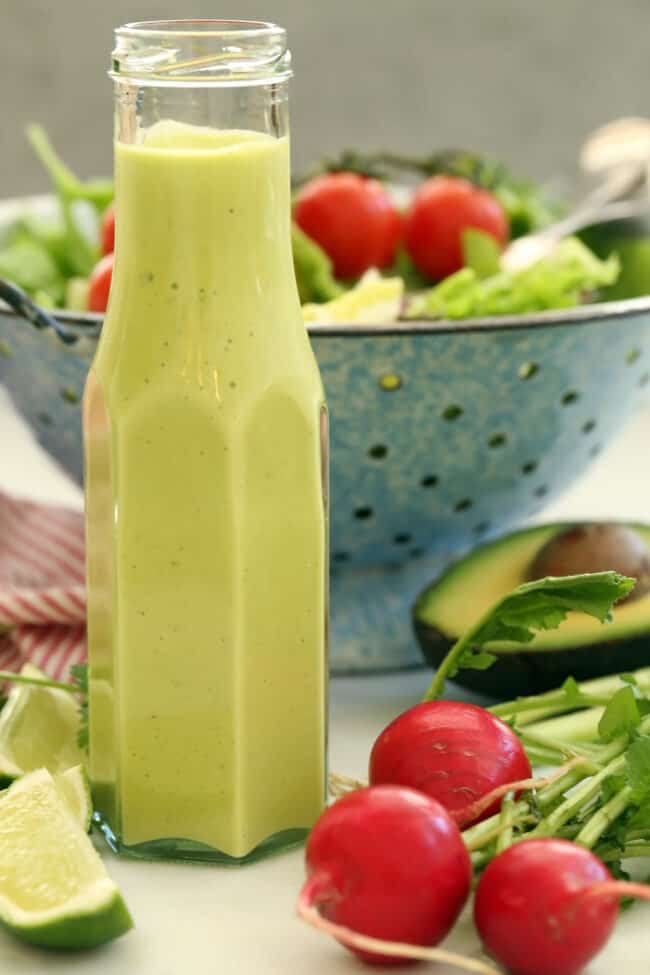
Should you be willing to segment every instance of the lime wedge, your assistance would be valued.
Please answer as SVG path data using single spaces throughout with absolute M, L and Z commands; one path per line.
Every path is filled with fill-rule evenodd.
M 89 779 L 83 766 L 78 765 L 54 776 L 54 780 L 59 792 L 65 803 L 77 822 L 85 832 L 89 832 L 91 824 L 93 809 Z
M 10 691 L 7 702 L 0 713 L 0 787 L 7 784 L 26 772 L 42 767 L 54 774 L 83 763 L 83 755 L 77 743 L 77 735 L 80 719 L 76 696 L 63 690 L 16 683 Z M 31 677 L 44 678 L 44 674 L 35 667 L 28 664 L 21 669 L 21 674 Z
M 320 304 L 307 304 L 302 307 L 303 317 L 306 322 L 384 324 L 396 321 L 400 313 L 404 290 L 404 282 L 400 277 L 382 278 L 377 271 L 370 270 L 366 273 L 353 288 L 333 300 Z
M 19 938 L 40 946 L 67 949 L 90 948 L 122 935 L 132 926 L 132 919 L 118 889 L 107 874 L 103 863 L 88 837 L 65 804 L 51 775 L 43 768 L 22 777 L 0 796 L 0 921 Z

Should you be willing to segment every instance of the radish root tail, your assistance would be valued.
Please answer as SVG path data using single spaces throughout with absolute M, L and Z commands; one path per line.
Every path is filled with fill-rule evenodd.
M 351 792 L 367 787 L 367 783 L 338 773 L 330 772 L 328 778 L 328 786 L 329 794 L 335 798 L 339 798 Z
M 620 898 L 629 897 L 646 900 L 650 900 L 650 885 L 635 882 L 611 880 L 595 884 L 585 892 L 585 896 L 603 896 L 612 895 Z
M 347 927 L 330 922 L 320 914 L 315 903 L 319 898 L 317 885 L 308 881 L 301 892 L 297 906 L 297 914 L 300 919 L 322 933 L 330 935 L 349 948 L 400 958 L 445 963 L 479 975 L 503 975 L 500 971 L 480 960 L 471 958 L 439 948 L 431 948 L 405 943 L 386 941 L 358 933 Z M 321 894 L 320 900 L 326 896 Z

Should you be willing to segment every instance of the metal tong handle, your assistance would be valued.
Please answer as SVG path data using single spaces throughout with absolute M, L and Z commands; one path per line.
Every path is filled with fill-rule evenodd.
M 64 326 L 52 315 L 39 306 L 20 288 L 14 284 L 0 278 L 0 299 L 4 300 L 16 313 L 26 319 L 39 329 L 51 328 L 62 342 L 68 345 L 76 343 L 79 337 Z

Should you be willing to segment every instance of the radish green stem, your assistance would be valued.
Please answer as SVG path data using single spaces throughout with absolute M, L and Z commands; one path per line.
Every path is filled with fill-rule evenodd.
M 543 807 L 552 803 L 569 789 L 578 784 L 591 774 L 589 764 L 585 763 L 565 771 L 554 780 L 540 788 L 536 795 L 537 804 Z M 493 838 L 493 831 L 500 821 L 498 813 L 463 831 L 463 838 L 469 849 L 475 850 L 482 846 Z M 531 812 L 531 807 L 528 802 L 521 800 L 514 805 L 512 812 L 514 822 L 519 823 L 523 817 L 528 816 Z M 624 744 L 620 750 L 624 751 Z
M 495 849 L 496 854 L 502 852 L 511 845 L 513 837 L 513 820 L 514 792 L 510 792 L 505 796 L 501 806 L 500 821 L 502 828 L 499 835 L 496 840 Z
M 563 689 L 548 694 L 546 705 L 542 706 L 541 702 L 546 695 L 533 696 L 520 699 L 514 702 L 509 702 L 492 706 L 489 710 L 497 716 L 509 718 L 541 710 L 550 714 L 571 711 L 581 707 L 605 706 L 610 698 L 604 696 L 588 695 L 582 695 L 574 701 L 570 701 L 567 694 Z
M 473 840 L 463 837 L 466 847 L 471 854 L 483 851 L 487 853 L 484 848 L 489 846 L 494 840 L 497 840 L 508 827 L 501 824 L 501 817 L 500 812 L 495 818 L 499 819 L 499 823 L 488 831 L 482 834 L 478 834 Z M 537 817 L 531 815 L 517 818 L 516 823 L 517 826 L 526 825 L 534 825 L 539 821 Z M 510 827 L 515 823 L 515 817 Z
M 37 678 L 11 672 L 0 671 L 0 683 L 7 681 L 24 684 L 58 689 L 73 693 L 81 693 L 82 689 L 76 685 L 57 681 L 46 678 Z
M 540 712 L 550 709 L 555 710 L 561 700 L 565 702 L 561 709 L 566 711 L 566 692 L 561 689 L 525 698 L 519 698 L 492 706 L 488 709 L 498 716 L 507 717 L 518 712 L 522 702 L 536 701 Z M 618 675 L 613 675 L 578 683 L 578 688 L 582 695 L 601 697 L 606 704 L 613 694 L 623 686 Z M 635 671 L 633 675 L 639 688 L 646 691 L 650 690 L 650 666 Z M 528 723 L 546 717 L 545 713 L 540 713 L 538 718 L 534 713 L 522 715 L 522 723 Z
M 568 773 L 565 780 L 560 779 L 541 790 L 537 797 L 539 802 L 542 806 L 553 802 L 569 789 L 580 782 L 589 773 L 587 765 L 582 769 L 575 769 Z M 629 741 L 628 736 L 621 736 L 602 748 L 599 758 L 599 765 L 605 766 L 624 752 Z
M 576 766 L 587 766 L 590 764 L 582 757 L 575 757 L 566 764 L 545 778 L 531 778 L 508 783 L 494 788 L 467 807 L 467 815 L 470 820 L 478 817 L 487 809 L 503 796 L 512 791 L 520 791 L 534 789 L 541 789 L 564 777 L 564 775 Z
M 316 875 L 303 886 L 298 900 L 297 913 L 302 920 L 316 929 L 333 937 L 350 948 L 397 958 L 441 962 L 481 975 L 502 975 L 499 971 L 486 963 L 439 948 L 432 948 L 411 944 L 387 941 L 361 934 L 347 927 L 330 922 L 319 913 L 316 904 L 325 898 L 322 892 L 321 879 Z
M 583 710 L 542 721 L 537 720 L 532 724 L 535 732 L 551 739 L 558 739 L 572 743 L 590 742 L 597 738 L 598 732 L 598 724 L 605 708 L 599 707 Z
M 633 793 L 631 786 L 625 786 L 615 795 L 590 818 L 576 837 L 575 841 L 589 848 L 593 847 L 601 836 L 607 829 L 626 809 L 630 803 Z
M 542 735 L 537 734 L 533 729 L 529 728 L 518 733 L 519 737 L 530 756 L 532 754 L 540 757 L 536 764 L 550 764 L 559 765 L 576 756 L 581 755 L 591 762 L 594 773 L 598 770 L 599 746 L 587 747 L 564 742 L 554 742 Z
M 625 756 L 618 756 L 599 772 L 580 785 L 529 834 L 539 836 L 552 836 L 556 830 L 567 823 L 573 816 L 577 814 L 584 804 L 598 794 L 605 779 L 622 771 L 625 766 Z
M 499 825 L 499 815 L 498 813 L 486 819 L 463 831 L 462 835 L 465 842 L 469 849 L 475 849 L 483 845 L 479 840 L 484 837 L 484 842 L 489 842 L 493 837 L 493 830 Z M 521 818 L 530 814 L 531 810 L 529 803 L 522 801 L 518 801 L 513 807 L 512 812 L 513 820 L 519 822 Z
M 566 760 L 566 756 L 549 750 L 545 750 L 542 748 L 533 744 L 528 744 L 522 737 L 522 742 L 530 762 L 533 767 L 542 766 L 559 766 Z
M 617 861 L 639 857 L 650 857 L 650 841 L 646 842 L 634 841 L 626 844 L 622 848 L 617 846 L 604 846 L 595 850 L 599 858 L 606 862 Z

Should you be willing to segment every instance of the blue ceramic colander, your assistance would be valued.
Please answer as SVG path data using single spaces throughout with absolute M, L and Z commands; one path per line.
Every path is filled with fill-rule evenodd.
M 481 540 L 523 522 L 572 484 L 650 391 L 650 301 L 649 297 L 532 315 L 454 323 L 407 322 L 391 326 L 311 325 L 309 330 L 325 384 L 331 413 L 332 665 L 338 671 L 379 669 L 420 664 L 420 658 L 411 636 L 408 610 L 411 600 L 448 559 Z M 0 380 L 44 447 L 80 482 L 82 469 L 80 397 L 101 322 L 99 316 L 63 313 L 59 316 L 81 340 L 68 347 L 50 332 L 40 332 L 10 312 L 0 312 Z

